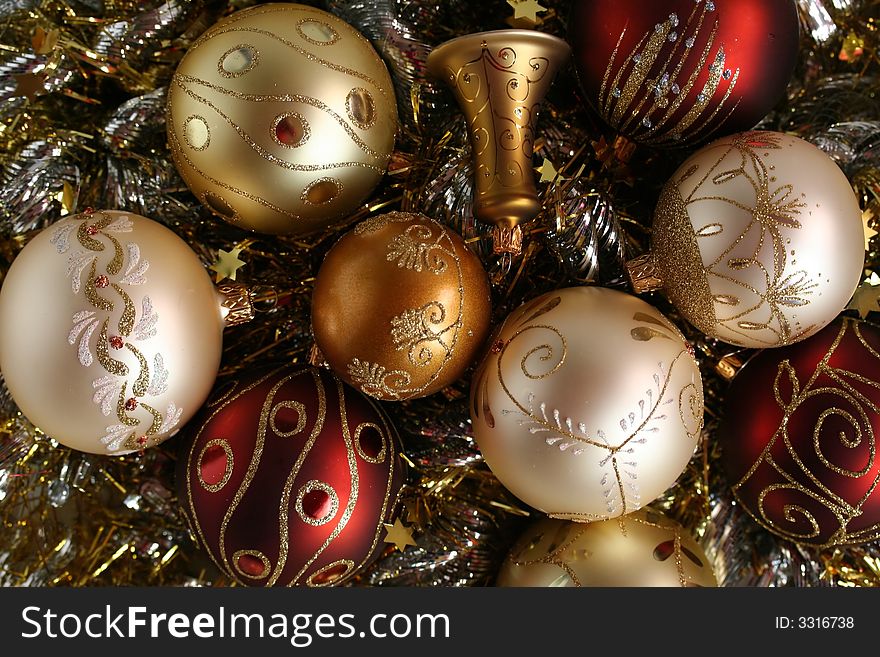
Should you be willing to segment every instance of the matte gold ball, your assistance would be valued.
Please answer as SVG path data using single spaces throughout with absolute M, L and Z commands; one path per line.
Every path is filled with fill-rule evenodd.
M 475 439 L 490 469 L 507 489 L 528 504 L 554 517 L 584 522 L 625 515 L 651 502 L 676 481 L 690 460 L 698 442 L 703 419 L 703 393 L 700 372 L 690 347 L 676 327 L 656 309 L 635 296 L 600 287 L 576 287 L 547 292 L 512 312 L 503 322 L 485 359 L 474 374 L 471 390 L 471 414 Z
M 699 545 L 682 526 L 652 509 L 643 509 L 617 519 L 584 524 L 545 518 L 526 531 L 502 566 L 497 581 L 497 586 L 518 587 L 717 587 L 717 582 L 711 564 Z
M 317 276 L 312 303 L 312 323 L 315 340 L 331 368 L 346 382 L 377 399 L 400 400 L 425 396 L 438 391 L 460 378 L 475 358 L 488 333 L 491 309 L 489 286 L 482 264 L 454 231 L 421 214 L 394 212 L 367 219 L 343 236 L 328 253 Z
M 220 299 L 199 258 L 180 237 L 157 222 L 139 215 L 117 211 L 96 211 L 64 218 L 34 237 L 14 259 L 0 291 L 0 367 L 13 398 L 26 417 L 50 437 L 71 448 L 90 453 L 123 454 L 155 445 L 174 435 L 201 406 L 212 388 L 221 359 L 223 322 Z
M 176 70 L 168 91 L 167 124 L 169 143 L 178 170 L 193 193 L 214 213 L 237 226 L 262 233 L 300 235 L 323 229 L 354 211 L 373 191 L 387 167 L 397 128 L 396 102 L 388 70 L 368 41 L 348 24 L 330 13 L 299 4 L 266 4 L 239 11 L 214 25 L 192 44 Z
M 833 160 L 810 143 L 783 133 L 755 131 L 718 139 L 687 159 L 664 187 L 655 212 L 651 247 L 653 264 L 668 298 L 689 322 L 708 335 L 733 344 L 751 348 L 777 347 L 797 342 L 821 330 L 845 308 L 861 278 L 864 264 L 864 234 L 859 203 L 846 177 Z

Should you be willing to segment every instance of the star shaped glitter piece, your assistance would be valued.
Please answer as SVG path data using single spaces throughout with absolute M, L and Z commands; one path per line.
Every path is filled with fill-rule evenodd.
M 870 224 L 875 215 L 870 209 L 863 211 L 862 215 L 865 243 L 865 249 L 867 252 L 870 248 L 870 242 L 871 238 L 877 235 L 878 231 L 871 228 Z
M 61 204 L 61 216 L 66 216 L 72 213 L 76 198 L 75 192 L 73 187 L 66 179 L 63 183 L 62 190 L 56 193 L 54 198 Z
M 874 272 L 870 279 L 861 284 L 857 289 L 850 303 L 846 308 L 858 310 L 859 314 L 862 319 L 866 318 L 869 312 L 875 311 L 880 311 L 880 277 Z
M 534 23 L 538 22 L 537 14 L 547 11 L 546 8 L 538 4 L 537 0 L 507 0 L 507 4 L 511 6 L 514 10 L 514 20 L 520 19 L 524 19 Z
M 397 548 L 401 552 L 405 550 L 406 546 L 410 545 L 418 547 L 412 537 L 412 528 L 405 526 L 398 517 L 393 524 L 383 523 L 386 530 L 386 534 L 384 542 L 389 543 L 393 543 Z
M 15 96 L 24 96 L 32 103 L 34 102 L 37 94 L 41 91 L 45 91 L 44 83 L 46 78 L 45 75 L 36 73 L 28 73 L 14 75 L 16 82 Z
M 58 42 L 60 32 L 57 28 L 47 31 L 42 28 L 38 27 L 35 32 L 32 38 L 32 44 L 35 54 L 47 54 L 54 49 Z
M 540 182 L 551 182 L 558 179 L 560 181 L 565 180 L 562 176 L 558 174 L 552 162 L 545 158 L 541 166 L 535 169 L 537 172 L 541 174 Z
M 215 282 L 218 283 L 227 278 L 231 280 L 236 280 L 236 271 L 246 264 L 246 263 L 238 258 L 243 248 L 237 247 L 227 252 L 222 249 L 218 249 L 218 258 L 216 262 L 209 267 L 216 273 Z

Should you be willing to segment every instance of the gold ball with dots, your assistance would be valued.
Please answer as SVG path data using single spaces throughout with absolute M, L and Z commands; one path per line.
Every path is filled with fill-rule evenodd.
M 397 113 L 392 83 L 386 67 L 369 42 L 351 26 L 330 13 L 299 4 L 265 4 L 238 11 L 211 27 L 191 45 L 175 72 L 168 91 L 167 126 L 169 144 L 177 169 L 190 189 L 213 213 L 233 224 L 258 233 L 300 235 L 320 231 L 353 213 L 375 189 L 387 168 L 397 129 Z

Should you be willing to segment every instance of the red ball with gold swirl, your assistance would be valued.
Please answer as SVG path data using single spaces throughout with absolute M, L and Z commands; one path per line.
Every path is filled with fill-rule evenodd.
M 192 434 L 180 452 L 177 481 L 178 495 L 195 535 L 217 566 L 241 584 L 256 586 L 325 586 L 341 584 L 374 560 L 381 550 L 385 522 L 391 522 L 405 476 L 398 455 L 399 437 L 377 405 L 327 372 L 309 367 L 289 366 L 256 376 L 244 377 L 219 390 L 192 424 Z
M 659 146 L 683 146 L 752 128 L 781 100 L 797 60 L 799 35 L 798 14 L 793 0 L 576 0 L 567 30 L 581 84 L 588 100 L 611 127 L 634 141 Z
M 836 320 L 817 334 L 795 345 L 758 352 L 737 374 L 726 397 L 725 421 L 720 431 L 726 471 L 737 499 L 764 528 L 779 536 L 804 545 L 821 547 L 863 543 L 880 538 L 880 461 L 877 457 L 877 435 L 880 430 L 880 329 L 873 324 L 849 318 Z

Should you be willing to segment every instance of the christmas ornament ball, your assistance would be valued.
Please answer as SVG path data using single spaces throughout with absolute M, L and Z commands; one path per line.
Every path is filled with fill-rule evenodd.
M 701 375 L 689 345 L 673 324 L 654 308 L 639 298 L 606 288 L 576 286 L 544 294 L 513 311 L 504 321 L 472 381 L 470 410 L 475 438 L 488 466 L 505 487 L 524 502 L 553 517 L 579 521 L 594 521 L 629 513 L 652 501 L 676 481 L 693 455 L 704 419 Z
M 538 522 L 521 537 L 502 566 L 496 584 L 507 587 L 717 587 L 716 579 L 710 563 L 702 549 L 681 525 L 652 509 L 641 509 L 618 519 L 584 523 L 545 518 Z
M 630 265 L 637 291 L 660 287 L 685 318 L 705 334 L 735 345 L 753 348 L 782 346 L 801 340 L 819 331 L 846 307 L 862 277 L 865 253 L 864 231 L 859 203 L 848 181 L 835 162 L 812 144 L 793 136 L 767 131 L 753 131 L 725 137 L 704 147 L 687 159 L 664 186 L 654 213 L 651 252 Z
M 718 434 L 721 443 L 725 470 L 737 500 L 757 522 L 770 532 L 803 545 L 819 547 L 865 543 L 880 538 L 880 464 L 875 455 L 880 424 L 880 329 L 871 323 L 850 318 L 840 318 L 809 339 L 785 348 L 759 351 L 737 373 L 725 397 L 724 421 Z
M 783 96 L 797 60 L 799 41 L 799 20 L 793 0 L 663 0 L 645 3 L 641 0 L 575 0 L 568 29 L 579 80 L 587 99 L 610 126 L 637 142 L 660 146 L 687 146 L 712 138 L 753 128 Z
M 219 296 L 198 257 L 175 233 L 146 217 L 117 210 L 80 213 L 60 220 L 34 237 L 13 260 L 0 293 L 0 368 L 12 396 L 24 415 L 50 437 L 69 447 L 88 453 L 122 454 L 153 446 L 173 435 L 192 417 L 210 393 L 221 359 L 223 322 Z
M 178 459 L 177 492 L 194 534 L 218 567 L 241 584 L 256 586 L 325 586 L 341 584 L 377 557 L 382 545 L 383 523 L 391 521 L 403 480 L 396 432 L 374 402 L 343 384 L 329 372 L 310 367 L 287 366 L 268 372 L 246 374 L 219 389 L 194 422 Z
M 394 212 L 366 219 L 342 237 L 328 253 L 316 277 L 312 303 L 312 324 L 316 344 L 332 369 L 347 383 L 378 399 L 397 400 L 422 397 L 438 391 L 459 379 L 476 357 L 489 331 L 491 307 L 488 279 L 479 260 L 455 232 L 426 216 L 413 213 Z
M 323 229 L 354 211 L 376 187 L 388 165 L 397 127 L 396 103 L 390 76 L 378 54 L 358 31 L 332 14 L 305 5 L 272 3 L 240 10 L 216 23 L 192 44 L 180 62 L 169 86 L 167 112 L 168 139 L 177 169 L 192 192 L 215 214 L 239 227 L 262 233 L 299 235 Z

